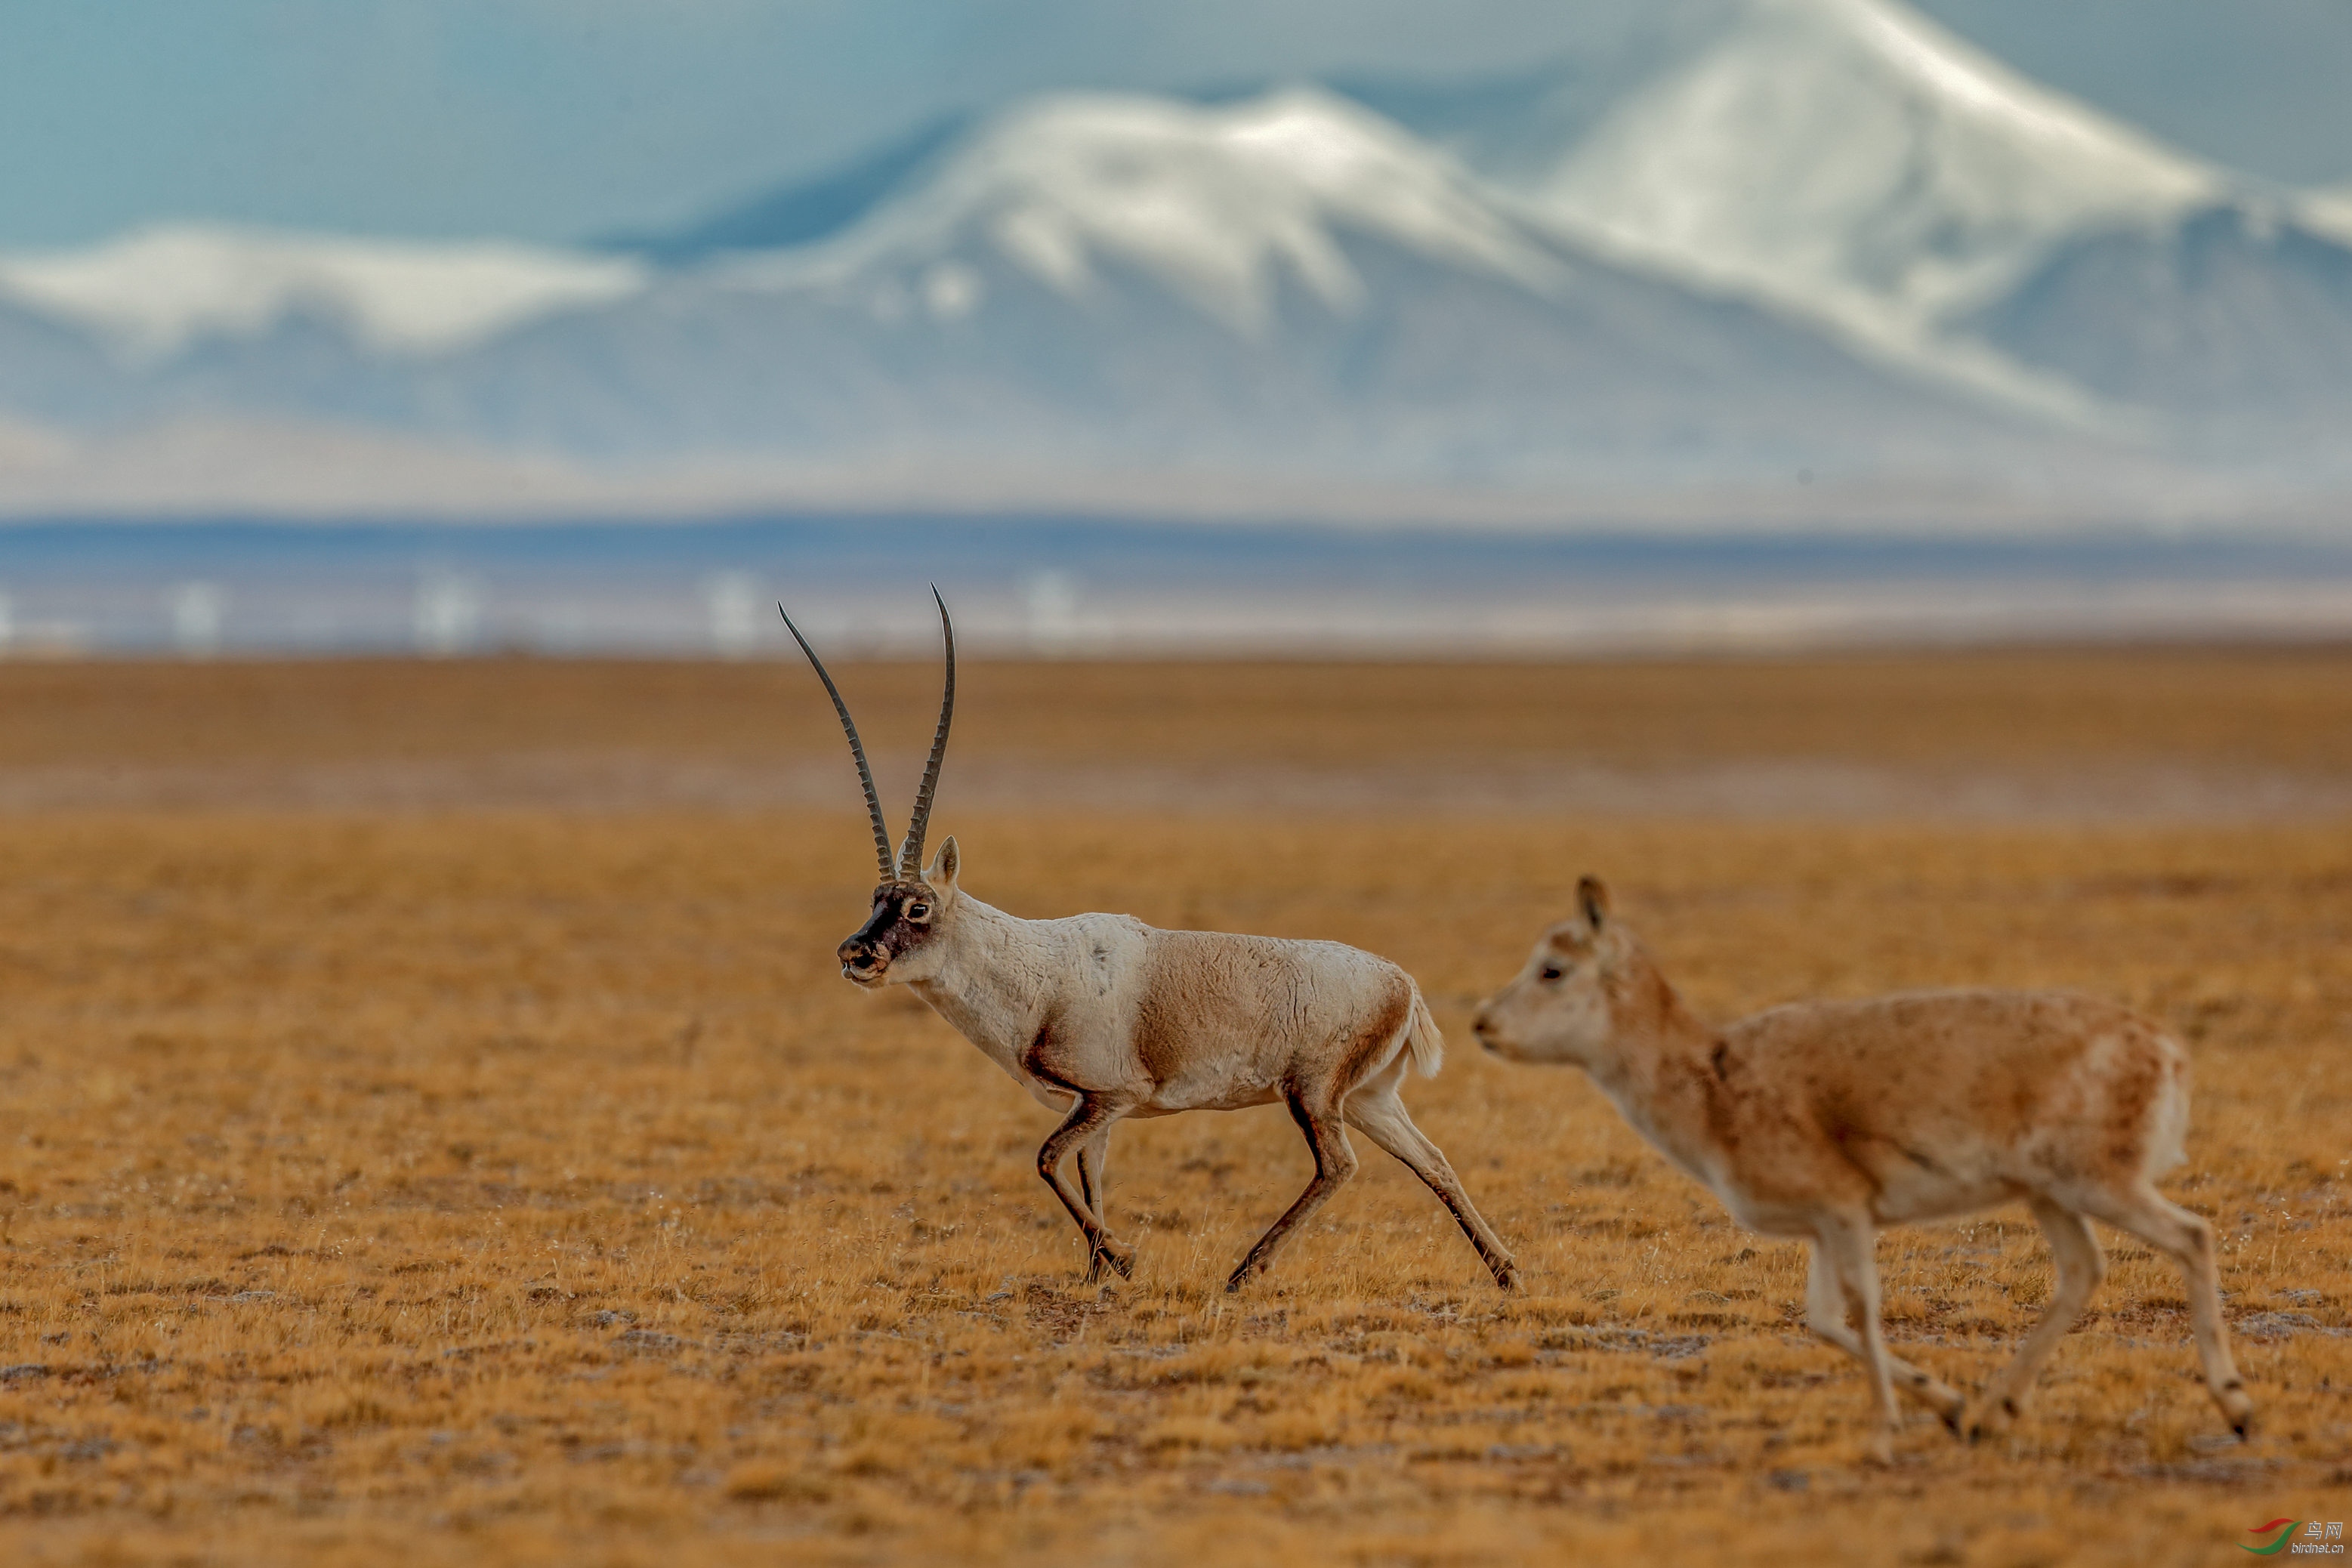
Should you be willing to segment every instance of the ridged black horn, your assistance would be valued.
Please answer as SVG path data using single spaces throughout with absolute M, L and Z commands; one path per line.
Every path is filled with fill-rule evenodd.
M 925 836 L 950 732 L 955 697 L 955 658 L 952 624 L 940 592 L 934 584 L 932 591 L 941 616 L 945 651 L 945 681 L 942 705 L 930 751 L 898 859 L 898 876 L 905 880 L 920 877 Z
M 816 653 L 779 603 L 780 615 L 824 685 L 844 727 L 861 780 L 872 826 L 882 880 L 887 882 L 895 877 L 887 827 L 876 784 L 856 727 L 838 689 Z

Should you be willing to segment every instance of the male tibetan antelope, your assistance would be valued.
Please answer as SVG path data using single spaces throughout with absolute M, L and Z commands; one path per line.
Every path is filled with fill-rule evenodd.
M 1046 1107 L 1067 1113 L 1039 1150 L 1036 1167 L 1086 1237 L 1090 1283 L 1106 1266 L 1129 1277 L 1135 1252 L 1110 1232 L 1104 1212 L 1108 1137 L 1120 1119 L 1285 1102 L 1309 1142 L 1317 1173 L 1299 1197 L 1252 1248 L 1226 1282 L 1231 1290 L 1267 1267 L 1276 1252 L 1358 1169 L 1344 1126 L 1356 1127 L 1412 1169 L 1448 1207 L 1502 1289 L 1517 1285 L 1513 1258 L 1473 1205 L 1444 1153 L 1413 1125 L 1398 1094 L 1409 1065 L 1433 1075 L 1442 1061 L 1443 1042 L 1413 980 L 1395 964 L 1340 943 L 1154 929 L 1129 916 L 1095 913 L 1044 921 L 1013 918 L 961 889 L 959 848 L 949 837 L 927 867 L 921 854 L 953 710 L 953 626 L 940 600 L 947 673 L 942 707 L 906 837 L 894 860 L 875 783 L 849 710 L 813 647 L 784 617 L 831 697 L 860 772 L 880 868 L 869 919 L 836 950 L 845 976 L 868 990 L 903 983 Z M 1062 1173 L 1071 1152 L 1078 1152 L 1078 1185 Z
M 1609 917 L 1605 889 L 1584 878 L 1576 916 L 1544 933 L 1523 972 L 1482 1007 L 1473 1026 L 1486 1048 L 1517 1060 L 1580 1065 L 1636 1131 L 1757 1232 L 1809 1241 L 1808 1325 L 1816 1335 L 1864 1363 L 1878 1417 L 1870 1446 L 1880 1458 L 1891 1453 L 1896 1384 L 1962 1431 L 1963 1394 L 1885 1351 L 1873 1244 L 1878 1226 L 1957 1215 L 2022 1198 L 2051 1241 L 2056 1283 L 2044 1315 L 1984 1395 L 1970 1437 L 1999 1432 L 2020 1412 L 2035 1372 L 2077 1319 L 2104 1274 L 2104 1256 L 2088 1221 L 2095 1217 L 2137 1237 L 2180 1266 L 2208 1388 L 2237 1433 L 2248 1432 L 2253 1411 L 2225 1342 L 2210 1227 L 2156 1192 L 2154 1178 L 2182 1162 L 2189 1071 L 2182 1048 L 2150 1022 L 2117 1005 L 2073 994 L 1969 989 L 1784 1005 L 1716 1029 L 1689 1012 L 1631 932 Z

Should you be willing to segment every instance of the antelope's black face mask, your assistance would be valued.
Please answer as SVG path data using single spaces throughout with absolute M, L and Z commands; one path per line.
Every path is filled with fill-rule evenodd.
M 875 890 L 873 910 L 866 922 L 841 943 L 837 951 L 844 975 L 858 984 L 871 986 L 884 984 L 891 964 L 900 958 L 918 950 L 936 934 L 939 901 L 931 889 L 920 881 L 886 881 Z

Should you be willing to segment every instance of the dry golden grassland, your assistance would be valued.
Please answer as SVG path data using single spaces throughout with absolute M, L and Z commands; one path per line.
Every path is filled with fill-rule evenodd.
M 1306 1148 L 1279 1109 L 1127 1124 L 1113 1145 L 1111 1215 L 1143 1254 L 1132 1283 L 1084 1289 L 1076 1235 L 1031 1167 L 1051 1118 L 909 996 L 861 994 L 835 973 L 832 947 L 864 915 L 871 865 L 845 755 L 804 669 L 646 665 L 0 666 L 0 1560 L 15 1563 L 946 1563 L 1020 1555 L 1104 1563 L 1700 1561 L 2189 1564 L 2235 1561 L 2247 1525 L 2352 1514 L 2352 814 L 2322 807 L 2352 775 L 2352 655 L 2320 652 L 1990 656 L 1513 668 L 971 665 L 935 831 L 960 837 L 968 889 L 1021 914 L 1122 908 L 1156 922 L 1344 939 L 1395 958 L 1421 978 L 1453 1046 L 1445 1072 L 1406 1096 L 1519 1258 L 1529 1288 L 1504 1298 L 1431 1195 L 1379 1152 L 1261 1284 L 1228 1297 L 1223 1274 L 1307 1178 Z M 1863 1381 L 1800 1328 L 1801 1248 L 1747 1237 L 1635 1139 L 1580 1077 L 1482 1058 L 1465 1022 L 1587 869 L 1610 877 L 1621 909 L 1706 1012 L 1943 982 L 2082 986 L 2144 1007 L 2189 1040 L 2200 1077 L 2189 1165 L 2167 1190 L 2213 1220 L 2261 1434 L 2236 1445 L 2198 1383 L 2178 1276 L 2130 1243 L 2011 1441 L 1968 1449 L 1916 1413 L 1886 1470 L 1862 1462 Z M 2003 1361 L 2050 1288 L 2045 1247 L 2021 1209 L 1885 1237 L 1889 1334 L 1902 1353 L 1966 1386 Z M 937 674 L 912 665 L 841 669 L 902 810 Z M 1621 802 L 1692 774 L 1778 781 L 1758 809 L 1675 818 L 1543 797 L 1546 771 L 1600 767 Z M 1843 781 L 1867 774 L 1919 815 L 1855 815 Z M 827 803 L 758 795 L 767 775 L 821 780 Z M 1515 768 L 1516 812 L 1465 781 Z M 1119 779 L 1159 782 L 1140 805 L 1103 796 Z

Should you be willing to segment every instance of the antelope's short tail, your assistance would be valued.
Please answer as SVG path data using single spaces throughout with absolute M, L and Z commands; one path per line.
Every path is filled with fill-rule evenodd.
M 1444 1042 L 1417 986 L 1413 990 L 1407 1028 L 1407 1046 L 1414 1069 L 1424 1077 L 1434 1077 L 1443 1064 Z

